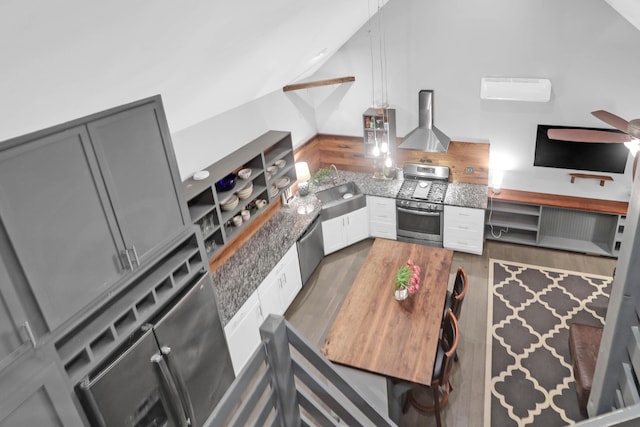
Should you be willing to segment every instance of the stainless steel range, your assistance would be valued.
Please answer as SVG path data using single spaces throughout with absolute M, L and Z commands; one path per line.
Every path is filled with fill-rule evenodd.
M 408 164 L 403 167 L 404 181 L 396 197 L 397 223 L 397 240 L 433 246 L 442 247 L 443 241 L 442 231 L 443 227 L 443 204 L 446 194 L 449 175 L 449 168 L 445 166 L 428 166 L 417 164 Z

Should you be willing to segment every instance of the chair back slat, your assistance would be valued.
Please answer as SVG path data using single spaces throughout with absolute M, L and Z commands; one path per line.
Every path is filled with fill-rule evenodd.
M 458 321 L 460 318 L 463 301 L 468 290 L 469 283 L 467 275 L 463 268 L 460 266 L 457 271 L 454 283 L 451 301 L 451 308 Z
M 452 310 L 450 309 L 446 313 L 442 328 L 442 336 L 441 340 L 443 348 L 445 352 L 442 362 L 442 367 L 440 371 L 440 378 L 438 379 L 440 384 L 446 384 L 448 381 L 452 366 L 453 366 L 452 362 L 459 342 L 459 331 L 457 319 Z

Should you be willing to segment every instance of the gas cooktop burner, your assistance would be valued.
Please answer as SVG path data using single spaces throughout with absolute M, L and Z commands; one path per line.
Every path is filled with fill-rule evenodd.
M 414 180 L 404 180 L 404 181 L 396 197 L 399 199 L 424 201 L 432 203 L 443 203 L 446 193 L 447 183 L 442 181 Z
M 443 204 L 445 197 L 448 183 L 449 173 L 449 168 L 445 166 L 428 166 L 420 164 L 405 164 L 403 170 L 405 179 L 396 197 L 398 199 L 407 201 L 426 202 Z

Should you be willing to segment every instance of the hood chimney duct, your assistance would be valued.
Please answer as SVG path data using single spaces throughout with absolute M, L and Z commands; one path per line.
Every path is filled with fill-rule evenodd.
M 422 90 L 419 92 L 418 119 L 418 127 L 405 136 L 404 141 L 397 147 L 401 149 L 405 149 L 429 152 L 446 152 L 450 143 L 450 139 L 442 132 L 433 125 L 433 90 Z

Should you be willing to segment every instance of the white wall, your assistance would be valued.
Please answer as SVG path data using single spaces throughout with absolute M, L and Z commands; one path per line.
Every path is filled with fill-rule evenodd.
M 317 132 L 312 102 L 304 92 L 284 92 L 280 90 L 264 96 L 253 102 L 245 104 L 230 111 L 216 116 L 190 127 L 172 134 L 172 138 L 181 176 L 183 180 L 200 170 L 214 163 L 269 130 L 291 131 L 294 146 L 299 146 L 314 136 Z
M 605 109 L 629 120 L 640 117 L 640 85 L 637 80 L 640 66 L 640 32 L 602 0 L 527 1 L 493 0 L 474 2 L 459 0 L 393 0 L 383 10 L 383 31 L 386 42 L 388 103 L 396 108 L 398 135 L 403 136 L 417 125 L 417 94 L 420 89 L 434 89 L 435 125 L 453 139 L 490 141 L 492 166 L 499 165 L 506 169 L 503 187 L 607 199 L 628 200 L 631 183 L 630 166 L 625 175 L 613 174 L 614 183 L 600 187 L 596 181 L 581 180 L 570 185 L 567 170 L 533 167 L 536 124 L 540 123 L 578 126 L 609 127 L 589 114 L 594 110 Z M 371 64 L 369 28 L 375 43 L 378 21 L 374 19 L 360 31 L 316 73 L 317 77 L 356 75 L 356 81 L 339 103 L 325 102 L 316 88 L 316 96 L 322 100 L 317 106 L 318 128 L 321 133 L 361 135 L 360 115 L 372 103 Z M 480 100 L 480 79 L 485 76 L 538 77 L 551 79 L 552 99 L 547 104 Z M 376 93 L 381 85 L 375 76 Z M 380 68 L 376 60 L 374 71 Z
M 152 95 L 161 94 L 171 128 L 176 132 L 269 94 L 312 73 L 369 19 L 379 1 L 373 0 L 325 0 L 321 2 L 291 0 L 249 1 L 189 0 L 180 2 L 172 0 L 135 1 L 123 0 L 96 1 L 74 0 L 40 1 L 3 0 L 0 5 L 0 141 Z

